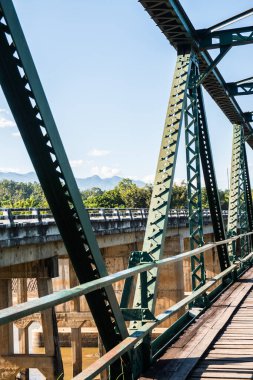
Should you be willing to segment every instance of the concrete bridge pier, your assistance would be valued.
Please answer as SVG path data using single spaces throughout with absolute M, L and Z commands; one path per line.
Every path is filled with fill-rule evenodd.
M 26 323 L 25 321 L 20 320 L 20 325 L 22 326 L 18 328 L 19 349 L 19 353 L 28 355 L 29 353 L 29 328 L 30 322 Z M 25 278 L 19 278 L 21 279 L 17 279 L 17 304 L 21 303 L 26 302 L 28 298 L 27 285 L 27 279 Z M 28 368 L 23 370 L 23 372 L 19 374 L 20 378 L 25 380 L 29 379 L 29 370 Z
M 82 355 L 81 332 L 81 327 L 82 323 L 78 323 L 76 327 L 72 327 L 71 330 L 71 342 L 72 354 L 73 376 L 79 375 L 78 374 L 83 371 L 82 370 Z M 78 285 L 79 284 L 71 262 L 69 260 L 69 279 L 70 287 L 73 287 Z M 79 312 L 81 311 L 80 306 L 80 298 L 74 298 L 70 303 L 70 311 L 75 312 Z
M 14 354 L 13 328 L 13 324 L 11 323 L 7 325 L 0 326 L 0 379 L 13 380 L 16 372 L 16 369 L 11 366 L 8 362 L 3 365 L 4 358 L 10 355 Z M 10 279 L 0 279 L 0 309 L 6 308 L 12 305 L 12 284 Z
M 18 333 L 19 341 L 18 348 L 19 354 L 14 351 L 13 322 L 6 325 L 0 326 L 0 379 L 5 380 L 14 380 L 18 374 L 20 379 L 29 379 L 29 368 L 38 368 L 48 380 L 56 380 L 63 371 L 62 363 L 59 345 L 56 317 L 54 309 L 49 309 L 41 313 L 41 322 L 43 330 L 45 354 L 29 354 L 29 334 L 28 329 L 33 320 L 28 318 L 21 319 L 15 322 L 15 325 L 18 329 Z M 5 267 L 0 268 L 0 309 L 5 308 L 17 303 L 25 302 L 28 297 L 27 278 L 36 278 L 39 297 L 49 294 L 53 291 L 52 284 L 52 277 L 58 276 L 58 268 L 57 264 L 58 260 L 52 259 L 41 260 L 40 262 L 34 262 Z M 13 296 L 13 279 L 17 280 L 16 297 Z

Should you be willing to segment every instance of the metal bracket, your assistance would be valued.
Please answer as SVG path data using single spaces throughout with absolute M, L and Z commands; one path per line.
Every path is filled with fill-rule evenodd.
M 203 83 L 203 82 L 217 65 L 224 57 L 231 48 L 233 46 L 225 46 L 220 49 L 220 53 L 218 55 L 208 67 L 206 71 L 199 76 L 196 82 L 197 87 L 198 86 Z
M 248 26 L 246 27 L 236 28 L 225 30 L 217 30 L 212 32 L 205 30 L 199 30 L 197 31 L 200 42 L 200 49 L 213 49 L 220 48 L 226 46 L 238 46 L 253 43 L 253 26 Z
M 252 77 L 236 82 L 227 83 L 227 88 L 231 95 L 236 96 L 249 95 L 253 94 L 253 77 Z
M 132 309 L 126 308 L 122 308 L 121 310 L 124 317 L 125 321 L 139 321 L 146 322 L 155 321 L 157 320 L 151 311 L 147 308 L 138 308 Z
M 253 112 L 245 112 L 244 115 L 246 122 L 253 122 Z

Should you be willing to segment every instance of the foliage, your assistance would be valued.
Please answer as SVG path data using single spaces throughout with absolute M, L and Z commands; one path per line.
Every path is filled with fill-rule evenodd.
M 113 190 L 102 191 L 99 187 L 94 187 L 88 190 L 81 191 L 81 196 L 85 206 L 88 208 L 148 208 L 149 206 L 152 193 L 152 186 L 150 185 L 140 188 L 130 179 L 126 178 L 121 180 L 117 186 Z M 36 183 L 28 183 L 16 182 L 8 180 L 4 180 L 0 182 L 0 207 L 19 208 L 23 208 L 36 207 L 40 208 L 49 207 L 47 202 L 40 184 Z M 184 181 L 180 185 L 174 184 L 173 189 L 171 203 L 171 208 L 187 208 L 187 187 Z M 225 210 L 228 209 L 229 197 L 229 190 L 219 190 L 221 208 Z M 202 204 L 203 208 L 209 208 L 206 189 L 202 187 Z
M 29 183 L 17 182 L 8 180 L 0 181 L 0 207 L 13 208 L 17 208 L 42 207 L 40 208 L 49 207 L 45 197 L 40 184 L 36 183 Z
M 185 183 L 183 181 L 181 185 L 174 184 L 172 193 L 171 204 L 171 208 L 174 209 L 183 208 L 187 208 L 187 187 Z
M 149 184 L 142 188 L 140 188 L 129 179 L 122 179 L 119 183 L 113 190 L 103 191 L 97 188 L 94 188 L 89 191 L 85 191 L 81 192 L 82 198 L 86 207 L 89 208 L 97 208 L 101 207 L 106 208 L 145 208 L 149 207 L 150 200 L 152 191 L 152 188 Z

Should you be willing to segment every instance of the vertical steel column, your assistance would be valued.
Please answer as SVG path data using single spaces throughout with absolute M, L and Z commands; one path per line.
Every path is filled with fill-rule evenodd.
M 247 158 L 246 147 L 244 143 L 243 148 L 244 160 L 244 164 L 245 176 L 244 174 L 245 182 L 246 197 L 247 207 L 248 216 L 249 230 L 250 232 L 253 231 L 253 208 L 252 197 L 250 181 Z M 252 235 L 250 240 L 251 242 L 251 248 L 252 250 L 253 242 L 253 237 Z
M 192 62 L 189 87 L 187 93 L 187 102 L 184 110 L 185 128 L 186 157 L 187 171 L 188 195 L 189 220 L 190 240 L 190 248 L 191 250 L 204 244 L 203 233 L 202 205 L 201 186 L 200 158 L 199 151 L 199 120 L 197 98 L 197 89 L 196 82 L 199 72 L 197 59 L 196 57 L 193 64 Z M 191 259 L 192 283 L 192 290 L 196 290 L 205 284 L 205 275 L 204 256 L 202 252 L 199 256 L 193 256 Z
M 191 53 L 179 53 L 177 59 L 173 82 L 170 97 L 160 151 L 149 212 L 143 247 L 143 251 L 147 253 L 152 261 L 158 260 L 162 257 L 167 227 L 168 213 L 171 198 L 174 175 L 182 121 L 182 111 L 184 107 L 186 90 L 188 86 L 189 76 L 191 64 Z M 147 286 L 146 295 L 147 305 L 153 314 L 155 310 L 157 290 L 157 269 L 152 269 L 147 274 L 146 282 Z M 142 308 L 141 299 L 145 298 L 141 293 L 141 280 L 139 275 L 134 297 L 133 308 Z M 137 324 L 132 326 L 134 328 Z
M 238 220 L 238 209 L 239 187 L 240 160 L 241 153 L 241 149 L 242 127 L 236 124 L 233 127 L 233 140 L 232 147 L 231 170 L 230 181 L 229 204 L 228 219 L 227 230 L 227 234 L 229 237 L 233 236 L 237 234 Z M 235 242 L 228 243 L 228 250 L 230 261 L 233 262 L 235 257 Z
M 240 229 L 240 233 L 243 234 L 249 232 L 249 227 L 248 214 L 247 205 L 246 188 L 245 165 L 245 141 L 243 133 L 241 139 L 240 162 L 239 185 L 238 211 L 239 223 Z M 245 236 L 240 239 L 240 253 L 241 257 L 246 256 L 249 252 L 250 245 L 249 244 L 249 237 Z
M 106 275 L 107 273 L 103 259 L 90 223 L 88 214 L 83 205 L 79 191 L 70 166 L 55 123 L 18 19 L 11 0 L 0 0 L 0 82 L 37 174 L 55 219 L 80 283 L 84 283 Z M 94 292 L 86 296 L 91 311 L 106 350 L 110 350 L 128 335 L 127 329 L 114 292 L 112 286 Z M 116 378 L 123 373 L 124 375 L 131 370 L 128 364 L 128 355 L 124 355 L 123 361 L 118 360 L 112 367 L 112 378 Z M 125 366 L 122 372 L 122 362 Z
M 214 233 L 215 241 L 220 241 L 225 240 L 225 232 L 224 225 L 220 203 L 218 189 L 215 172 L 210 142 L 203 97 L 202 90 L 201 86 L 198 86 L 198 99 L 199 117 L 200 139 L 200 153 L 203 171 L 206 187 L 209 205 L 212 221 Z M 218 255 L 221 271 L 222 271 L 229 267 L 230 263 L 226 244 L 217 246 Z

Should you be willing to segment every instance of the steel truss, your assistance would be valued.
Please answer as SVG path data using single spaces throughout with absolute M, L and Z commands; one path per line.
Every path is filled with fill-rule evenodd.
M 191 250 L 204 245 L 203 230 L 202 207 L 201 176 L 199 138 L 199 120 L 198 103 L 197 80 L 199 76 L 199 70 L 197 57 L 193 55 L 189 85 L 186 92 L 187 100 L 184 108 L 185 130 L 186 157 L 187 173 L 187 178 L 189 218 L 190 242 L 190 246 Z M 203 252 L 200 255 L 191 257 L 192 285 L 192 289 L 196 290 L 205 284 L 206 276 L 205 272 L 204 257 Z
M 245 190 L 245 197 L 247 205 L 248 222 L 249 230 L 249 231 L 253 231 L 253 207 L 252 196 L 250 180 L 249 174 L 248 161 L 247 159 L 246 146 L 244 142 L 243 146 L 244 164 L 244 170 Z M 250 248 L 251 250 L 253 246 L 253 240 L 251 235 L 251 239 Z
M 177 50 L 177 60 L 162 139 L 144 242 L 142 251 L 131 253 L 128 269 L 108 277 L 86 210 L 83 206 L 81 198 L 35 67 L 11 0 L 0 0 L 0 82 L 46 196 L 80 283 L 79 287 L 20 306 L 18 310 L 12 308 L 0 313 L 0 324 L 12 321 L 33 312 L 51 307 L 80 295 L 85 294 L 107 353 L 105 364 L 101 358 L 99 369 L 111 365 L 110 378 L 116 380 L 122 376 L 125 380 L 137 378 L 141 370 L 194 318 L 187 309 L 185 313 L 176 323 L 152 343 L 150 337 L 151 330 L 186 306 L 198 304 L 201 296 L 204 308 L 232 279 L 231 274 L 237 275 L 236 256 L 231 244 L 240 237 L 235 235 L 239 220 L 241 236 L 241 261 L 249 263 L 253 256 L 250 252 L 253 227 L 253 210 L 245 141 L 253 148 L 252 129 L 250 123 L 253 113 L 243 113 L 233 96 L 233 87 L 226 84 L 217 68 L 217 64 L 232 46 L 253 42 L 252 27 L 220 31 L 219 28 L 250 14 L 250 10 L 205 30 L 196 31 L 177 0 L 139 0 Z M 234 125 L 231 190 L 229 207 L 228 240 L 225 233 L 212 154 L 201 83 Z M 185 130 L 191 252 L 163 259 L 169 209 L 183 117 L 185 121 Z M 191 257 L 193 293 L 162 314 L 155 316 L 158 285 L 158 267 Z M 201 165 L 204 177 L 216 243 L 204 245 L 201 197 Z M 217 249 L 221 272 L 210 281 L 206 282 L 204 252 L 213 248 Z M 123 278 L 125 283 L 120 309 L 111 284 Z M 133 281 L 133 274 L 137 276 L 132 309 L 129 304 Z M 221 48 L 216 60 L 212 60 L 206 49 Z M 212 293 L 206 294 L 219 280 L 225 280 Z M 92 379 L 99 371 L 93 368 L 85 378 Z M 130 337 L 124 321 L 130 321 Z M 55 377 L 62 375 L 59 367 Z M 214 38 L 219 40 L 218 44 L 214 42 Z M 237 82 L 237 87 L 244 85 Z
M 234 125 L 233 134 L 232 161 L 231 159 L 231 180 L 230 189 L 229 208 L 228 225 L 227 230 L 230 237 L 236 235 L 239 227 L 241 235 L 242 234 L 252 231 L 252 199 L 249 180 L 248 166 L 246 153 L 245 140 L 243 132 L 243 128 L 239 125 Z M 251 251 L 251 236 L 244 236 L 240 241 L 240 257 L 243 258 Z M 231 242 L 229 246 L 230 261 L 234 262 L 237 258 L 235 243 Z
M 253 82 L 250 82 L 249 79 L 251 80 L 253 79 L 253 78 L 250 78 L 247 80 L 239 82 L 228 83 L 227 86 L 227 87 L 232 95 L 234 96 L 251 95 L 253 94 Z
M 197 56 L 193 53 L 178 54 L 177 61 L 165 125 L 149 212 L 143 247 L 141 252 L 134 252 L 130 255 L 129 270 L 137 265 L 155 262 L 163 257 L 165 239 L 167 227 L 168 211 L 170 204 L 181 127 L 183 116 L 185 120 L 185 132 L 189 211 L 190 243 L 192 249 L 203 246 L 203 228 L 201 198 L 200 163 L 201 158 L 204 177 L 206 183 L 209 206 L 216 241 L 224 241 L 226 238 L 215 173 L 201 88 L 196 81 L 199 76 L 199 64 Z M 144 312 L 151 311 L 151 319 L 155 312 L 155 307 L 157 299 L 158 273 L 158 267 L 139 274 L 134 294 L 133 311 L 127 310 L 133 321 L 130 326 L 133 331 L 138 329 L 146 322 L 140 318 L 136 318 L 138 308 Z M 192 279 L 192 287 L 195 292 L 204 286 L 206 280 L 204 260 L 204 255 L 200 251 L 200 255 L 191 255 Z M 135 353 L 135 374 L 140 373 L 143 368 L 143 363 L 147 364 L 152 352 L 148 350 L 150 342 L 146 337 Z M 217 248 L 221 271 L 227 270 L 230 266 L 227 244 L 219 244 Z M 132 279 L 127 279 L 124 287 L 121 307 L 128 308 L 132 286 Z M 208 302 L 205 294 L 201 293 L 200 297 L 195 299 L 193 305 L 205 307 Z
M 248 26 L 250 27 L 246 27 L 224 30 L 220 30 L 211 32 L 204 30 L 198 31 L 198 35 L 201 40 L 200 45 L 200 49 L 214 49 L 219 48 L 223 46 L 238 46 L 247 44 L 251 44 L 253 41 L 253 26 Z M 219 42 L 215 41 L 219 40 Z
M 162 256 L 164 248 L 165 232 L 167 228 L 168 212 L 170 205 L 175 168 L 182 122 L 182 112 L 185 102 L 185 93 L 188 86 L 191 63 L 191 58 L 190 53 L 183 53 L 178 55 L 166 118 L 156 173 L 147 224 L 142 251 L 147 253 L 151 261 L 157 260 Z M 157 269 L 147 272 L 147 277 L 145 281 L 147 285 L 146 296 L 141 295 L 141 278 L 138 278 L 133 304 L 134 308 L 147 307 L 154 314 L 156 301 L 157 287 Z M 142 306 L 142 298 L 146 298 L 145 299 Z
M 225 240 L 225 231 L 221 208 L 220 203 L 217 183 L 216 178 L 209 135 L 206 116 L 203 98 L 202 89 L 199 85 L 198 90 L 198 100 L 200 139 L 200 154 L 208 199 L 212 219 L 214 234 L 216 241 L 220 241 Z M 222 271 L 229 267 L 230 265 L 228 254 L 227 246 L 223 244 L 217 247 L 219 259 L 220 267 Z
M 240 145 L 241 145 L 240 154 L 240 160 L 239 181 L 238 204 L 238 217 L 239 221 L 240 233 L 243 234 L 249 232 L 249 224 L 248 211 L 246 187 L 246 167 L 247 163 L 245 161 L 245 142 L 244 137 L 242 134 Z M 240 255 L 243 259 L 248 253 L 250 248 L 250 242 L 248 236 L 244 236 L 240 242 Z

